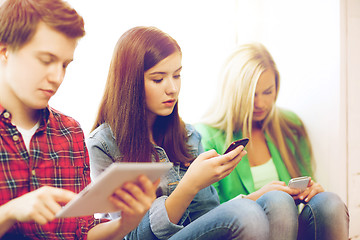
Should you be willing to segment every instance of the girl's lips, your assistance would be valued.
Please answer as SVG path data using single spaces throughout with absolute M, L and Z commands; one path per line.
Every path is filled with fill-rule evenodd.
M 254 112 L 255 115 L 260 115 L 264 113 L 264 111 L 260 111 L 258 112 Z
M 177 101 L 173 100 L 169 100 L 162 103 L 166 105 L 164 106 L 171 107 L 175 104 L 175 102 Z

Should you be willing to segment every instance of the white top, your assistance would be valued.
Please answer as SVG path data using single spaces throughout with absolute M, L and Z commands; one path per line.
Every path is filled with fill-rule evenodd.
M 39 120 L 31 129 L 22 129 L 24 128 L 17 127 L 18 131 L 20 132 L 22 136 L 26 147 L 28 152 L 29 152 L 30 146 L 30 142 L 32 137 L 35 133 L 38 128 L 39 128 L 40 122 Z
M 278 181 L 279 177 L 276 168 L 272 159 L 271 157 L 267 162 L 261 165 L 251 167 L 251 170 L 253 178 L 255 190 L 259 190 L 261 188 L 265 185 L 272 181 Z

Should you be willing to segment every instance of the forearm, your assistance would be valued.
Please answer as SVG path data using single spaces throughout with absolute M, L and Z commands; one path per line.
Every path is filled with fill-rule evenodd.
M 165 201 L 165 206 L 169 219 L 172 223 L 177 224 L 190 204 L 193 199 L 197 193 L 198 191 L 195 190 L 190 187 L 192 185 L 187 184 L 183 181 L 180 181 L 179 185 L 176 188 Z
M 9 207 L 9 203 L 0 206 L 0 238 L 14 225 L 16 221 L 10 216 L 10 211 L 11 207 Z

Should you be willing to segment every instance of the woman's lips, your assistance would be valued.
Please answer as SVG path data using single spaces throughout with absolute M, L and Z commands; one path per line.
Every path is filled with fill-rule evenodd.
M 176 102 L 173 98 L 172 100 L 164 101 L 163 104 L 167 107 L 172 107 L 175 103 Z

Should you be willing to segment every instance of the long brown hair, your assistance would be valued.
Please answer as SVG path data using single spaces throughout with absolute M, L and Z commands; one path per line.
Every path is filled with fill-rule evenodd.
M 147 120 L 147 112 L 144 83 L 144 73 L 165 58 L 177 51 L 181 53 L 181 49 L 175 40 L 167 34 L 154 27 L 136 27 L 129 30 L 122 35 L 116 44 L 110 66 L 105 90 L 94 126 L 93 130 L 103 123 L 109 124 L 116 140 L 118 146 L 123 156 L 123 161 L 132 162 L 148 162 L 152 161 L 152 156 L 158 159 L 154 147 L 150 141 L 149 135 L 149 131 L 153 131 L 153 135 L 155 142 L 165 150 L 170 160 L 175 163 L 192 161 L 193 157 L 189 154 L 189 148 L 187 144 L 187 132 L 185 126 L 178 113 L 178 104 L 177 102 L 172 113 L 168 116 L 163 117 L 158 116 L 154 124 L 153 129 L 148 129 Z

